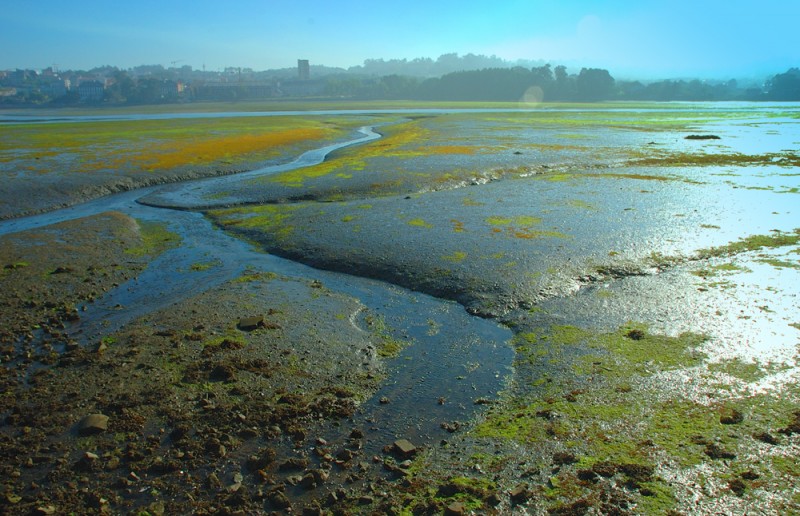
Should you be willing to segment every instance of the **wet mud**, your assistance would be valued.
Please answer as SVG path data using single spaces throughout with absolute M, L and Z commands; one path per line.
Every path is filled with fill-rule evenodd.
M 724 112 L 687 112 L 406 114 L 379 128 L 383 138 L 335 151 L 319 164 L 264 172 L 147 193 L 141 212 L 110 213 L 3 236 L 4 391 L 3 404 L 3 505 L 11 514 L 60 512 L 245 514 L 266 512 L 428 514 L 636 514 L 789 513 L 798 512 L 798 383 L 800 228 L 796 207 L 798 130 L 792 109 L 750 105 Z M 218 227 L 249 242 L 236 242 L 189 211 L 178 215 L 166 208 L 201 211 Z

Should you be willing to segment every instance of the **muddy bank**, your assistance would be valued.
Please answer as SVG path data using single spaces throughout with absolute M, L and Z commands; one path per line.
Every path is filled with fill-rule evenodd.
M 3 368 L 2 429 L 3 507 L 8 513 L 93 511 L 118 513 L 139 510 L 173 513 L 198 512 L 215 513 L 223 506 L 257 511 L 284 507 L 284 501 L 320 487 L 315 498 L 323 498 L 323 486 L 331 476 L 329 493 L 341 488 L 345 471 L 359 459 L 358 439 L 343 428 L 341 440 L 327 449 L 317 438 L 329 423 L 352 416 L 359 404 L 375 390 L 384 373 L 379 356 L 391 356 L 393 341 L 362 314 L 366 308 L 355 299 L 333 293 L 317 282 L 287 279 L 253 271 L 224 286 L 138 320 L 93 342 L 74 342 L 66 332 L 80 323 L 80 306 L 140 271 L 172 237 L 151 227 L 144 235 L 136 221 L 115 213 L 104 215 L 3 238 Z M 350 451 L 346 460 L 336 457 L 346 443 Z
M 58 120 L 42 124 L 0 124 L 0 173 L 5 179 L 0 189 L 2 204 L 0 219 L 36 213 L 72 205 L 107 194 L 155 185 L 230 174 L 288 162 L 296 156 L 323 143 L 335 143 L 349 140 L 360 125 L 358 117 L 342 116 L 333 121 L 316 117 L 244 117 L 181 119 Z
M 125 175 L 89 176 L 72 176 L 67 181 L 63 176 L 53 177 L 47 176 L 37 177 L 35 181 L 10 181 L 0 188 L 0 220 L 29 216 L 80 204 L 98 198 L 113 194 L 147 187 L 239 173 L 256 168 L 262 164 L 239 165 L 235 168 L 182 167 L 159 175 L 144 173 Z
M 699 184 L 672 178 L 664 168 L 637 169 L 620 168 L 608 173 L 577 174 L 567 181 L 547 174 L 419 195 L 322 204 L 308 202 L 213 210 L 208 214 L 222 227 L 257 242 L 271 252 L 318 267 L 372 277 L 460 302 L 473 313 L 496 317 L 518 308 L 529 308 L 548 298 L 568 296 L 583 286 L 627 276 L 655 274 L 678 263 L 696 259 L 699 249 L 778 229 L 791 232 L 796 226 L 793 196 L 762 190 L 749 190 L 721 184 Z
M 35 341 L 37 346 L 26 351 L 32 353 L 40 353 L 38 342 L 65 345 L 64 327 L 71 322 L 80 320 L 80 307 L 102 296 L 106 291 L 135 276 L 144 269 L 153 255 L 176 243 L 159 225 L 148 225 L 143 228 L 132 219 L 116 212 L 110 212 L 82 220 L 58 224 L 34 231 L 1 237 L 0 256 L 3 304 L 0 316 L 3 343 L 11 357 L 16 357 L 20 347 L 27 348 Z

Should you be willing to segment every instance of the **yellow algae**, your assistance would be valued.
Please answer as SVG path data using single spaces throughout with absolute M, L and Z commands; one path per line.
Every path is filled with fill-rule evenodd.
M 14 127 L 0 126 L 0 161 L 30 167 L 35 172 L 103 172 L 109 170 L 160 170 L 189 165 L 202 165 L 248 161 L 261 161 L 287 151 L 300 143 L 334 137 L 348 129 L 319 120 L 294 117 L 232 117 L 221 119 L 209 119 L 123 120 L 87 122 L 69 122 L 54 124 L 34 124 Z M 53 160 L 57 161 L 58 167 L 53 166 Z
M 423 219 L 421 218 L 415 218 L 408 221 L 407 224 L 412 226 L 419 227 L 431 228 L 434 226 Z
M 308 140 L 316 140 L 324 138 L 327 133 L 324 129 L 300 128 L 262 134 L 252 134 L 218 137 L 211 137 L 194 142 L 182 144 L 178 149 L 171 142 L 151 149 L 152 155 L 140 155 L 127 159 L 139 163 L 148 170 L 167 169 L 189 164 L 204 163 L 212 163 L 225 158 L 232 159 L 257 152 L 262 152 Z
M 484 219 L 487 223 L 493 226 L 506 226 L 510 225 L 523 226 L 532 226 L 541 223 L 542 219 L 537 217 L 522 215 L 518 215 L 520 216 L 508 217 L 491 216 Z
M 306 179 L 312 179 L 334 174 L 338 177 L 351 177 L 351 172 L 366 170 L 370 160 L 381 158 L 391 158 L 406 159 L 436 155 L 469 155 L 491 149 L 483 146 L 456 144 L 438 144 L 441 140 L 441 134 L 420 125 L 418 120 L 401 123 L 385 128 L 383 137 L 370 143 L 349 149 L 340 153 L 334 160 L 327 161 L 311 167 L 284 172 L 264 179 L 266 181 L 278 183 L 290 187 L 301 187 Z M 445 179 L 457 179 L 454 175 Z
M 467 253 L 459 251 L 455 251 L 455 252 L 449 255 L 443 255 L 442 258 L 447 261 L 455 263 L 459 263 L 466 259 Z

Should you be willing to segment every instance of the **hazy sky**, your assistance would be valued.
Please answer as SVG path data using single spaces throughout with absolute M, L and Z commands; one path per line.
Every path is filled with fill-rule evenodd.
M 494 55 L 506 59 L 546 60 L 554 64 L 607 68 L 616 77 L 666 78 L 692 76 L 725 78 L 778 73 L 800 65 L 800 0 L 611 0 L 607 1 L 553 0 L 392 0 L 125 0 L 7 0 L 0 9 L 0 69 L 28 68 L 41 69 L 56 63 L 62 69 L 88 69 L 105 64 L 127 68 L 142 64 L 190 65 L 197 69 L 218 70 L 228 66 L 249 67 L 258 70 L 295 66 L 298 58 L 309 59 L 312 64 L 346 67 L 362 64 L 365 59 L 433 57 L 449 52 Z

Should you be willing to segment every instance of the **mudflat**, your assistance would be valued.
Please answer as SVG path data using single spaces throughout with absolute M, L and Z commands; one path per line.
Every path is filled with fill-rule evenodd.
M 311 513 L 618 513 L 758 512 L 777 515 L 798 511 L 798 378 L 800 237 L 797 110 L 777 104 L 655 106 L 457 113 L 345 114 L 314 120 L 315 127 L 355 128 L 371 124 L 382 138 L 334 151 L 316 165 L 149 191 L 136 211 L 105 213 L 1 236 L 3 335 L 2 460 L 4 509 L 12 513 L 56 512 L 241 513 L 305 511 Z M 275 149 L 274 163 L 313 145 L 345 140 L 345 131 Z M 436 366 L 423 375 L 414 365 Z M 400 424 L 406 416 L 418 430 Z

